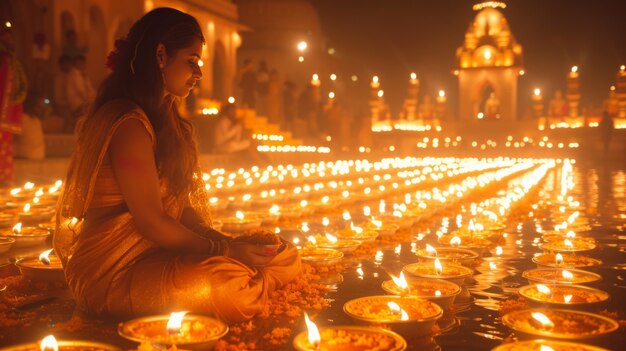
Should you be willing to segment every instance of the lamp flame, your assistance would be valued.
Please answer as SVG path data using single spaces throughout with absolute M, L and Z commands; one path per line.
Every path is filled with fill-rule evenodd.
M 543 294 L 547 295 L 551 294 L 551 290 L 548 286 L 540 284 L 537 284 L 536 287 L 539 292 Z
M 40 350 L 43 351 L 58 351 L 58 345 L 57 341 L 53 335 L 49 335 L 43 339 L 40 343 Z
M 558 265 L 562 265 L 563 263 L 563 257 L 561 253 L 557 253 L 555 257 L 556 263 Z
M 565 244 L 563 245 L 571 249 L 572 247 L 573 249 L 573 244 L 569 239 L 565 239 L 563 243 Z
M 554 349 L 549 346 L 543 345 L 540 346 L 540 351 L 554 351 Z
M 439 259 L 437 257 L 434 262 L 435 270 L 437 274 L 437 275 L 441 275 L 443 271 L 443 268 Z
M 51 263 L 50 259 L 49 258 L 50 253 L 54 250 L 52 249 L 50 249 L 43 252 L 39 255 L 39 259 L 42 263 L 46 265 L 50 265 Z
M 468 226 L 468 230 L 471 234 L 472 233 L 476 231 L 476 229 L 475 225 L 472 219 L 470 219 Z
M 572 239 L 576 237 L 576 233 L 572 231 L 568 231 L 566 234 L 566 237 Z
M 167 334 L 179 334 L 182 326 L 182 323 L 183 319 L 187 312 L 172 312 L 166 326 L 167 332 Z
M 403 290 L 408 290 L 408 286 L 409 287 L 404 275 L 403 272 L 401 272 L 399 277 L 396 277 L 392 275 L 390 275 L 392 279 L 396 285 L 397 286 Z
M 25 213 L 29 213 L 30 211 L 31 206 L 30 203 L 26 203 L 23 208 L 23 212 Z
M 345 221 L 349 221 L 351 220 L 351 216 L 349 212 L 350 211 L 344 210 L 342 216 Z
M 461 238 L 458 236 L 454 236 L 450 241 L 450 245 L 454 245 L 459 246 L 461 243 Z
M 435 248 L 428 244 L 426 244 L 426 252 L 433 255 L 437 256 L 438 254 L 437 250 Z
M 278 205 L 274 204 L 275 205 L 272 205 L 269 211 L 270 214 L 275 215 L 279 215 L 280 213 L 280 207 Z
M 334 236 L 328 233 L 326 233 L 325 236 L 328 241 L 334 244 L 337 243 L 338 240 L 337 237 Z
M 22 223 L 20 222 L 13 226 L 12 231 L 15 234 L 20 234 L 21 232 L 22 227 Z
M 307 239 L 308 241 L 314 245 L 317 245 L 317 242 L 314 236 L 310 235 L 312 236 L 308 236 Z
M 503 248 L 501 246 L 497 246 L 496 249 L 496 255 L 499 256 L 503 254 Z
M 373 224 L 379 229 L 382 228 L 383 222 L 379 220 L 377 220 L 372 217 L 371 222 Z
M 443 295 L 442 294 L 440 290 L 436 290 L 435 292 L 435 296 L 439 297 L 439 296 Z
M 364 206 L 363 208 L 363 212 L 364 216 L 369 217 L 371 214 L 371 208 L 368 206 Z
M 237 211 L 235 217 L 239 220 L 244 220 L 245 217 L 243 212 L 241 211 Z
M 573 295 L 569 294 L 570 295 L 565 295 L 564 298 L 564 302 L 566 303 L 570 303 L 571 299 L 572 301 Z
M 541 323 L 544 327 L 552 328 L 554 327 L 554 323 L 544 314 L 540 312 L 532 312 L 531 314 L 532 318 L 536 320 Z
M 566 270 L 563 270 L 562 272 L 562 276 L 563 278 L 568 280 L 572 280 L 574 276 L 573 275 L 572 273 Z
M 410 319 L 409 318 L 408 313 L 403 309 L 396 303 L 392 301 L 391 301 L 387 303 L 387 304 L 392 313 L 397 315 L 397 314 L 401 315 L 401 320 L 405 321 Z
M 308 340 L 311 345 L 313 345 L 314 349 L 315 349 L 319 348 L 320 340 L 321 342 L 321 337 L 318 329 L 315 323 L 310 320 L 307 313 L 305 311 L 304 315 L 305 321 L 307 328 Z

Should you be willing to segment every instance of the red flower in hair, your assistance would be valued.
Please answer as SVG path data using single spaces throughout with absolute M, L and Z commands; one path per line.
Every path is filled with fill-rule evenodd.
M 125 49 L 127 45 L 127 40 L 123 38 L 116 40 L 114 45 L 115 49 L 110 52 L 107 56 L 106 62 L 105 65 L 108 69 L 113 70 L 115 70 L 118 62 L 119 56 L 121 51 L 125 50 Z

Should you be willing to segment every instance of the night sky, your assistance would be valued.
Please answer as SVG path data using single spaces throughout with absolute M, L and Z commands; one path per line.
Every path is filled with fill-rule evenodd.
M 405 96 L 409 72 L 416 71 L 421 81 L 421 91 L 434 95 L 438 89 L 445 89 L 452 104 L 456 104 L 457 82 L 451 71 L 455 66 L 455 52 L 476 12 L 472 10 L 472 5 L 480 1 L 456 0 L 311 0 L 318 9 L 327 46 L 335 48 L 338 59 L 344 63 L 343 74 L 363 74 L 363 84 L 375 74 L 380 76 L 386 98 L 394 112 L 398 111 Z M 626 0 L 508 0 L 506 8 L 502 10 L 510 25 L 513 35 L 523 47 L 525 76 L 520 77 L 518 97 L 523 109 L 529 102 L 533 87 L 541 87 L 546 103 L 557 88 L 565 91 L 565 77 L 571 66 L 578 65 L 582 84 L 583 105 L 594 104 L 599 106 L 607 96 L 610 85 L 614 84 L 615 75 L 621 64 L 626 64 Z

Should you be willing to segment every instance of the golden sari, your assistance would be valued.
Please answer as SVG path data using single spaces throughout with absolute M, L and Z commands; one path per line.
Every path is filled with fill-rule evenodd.
M 269 293 L 294 279 L 300 270 L 300 261 L 297 251 L 291 246 L 280 253 L 265 267 L 252 268 L 225 256 L 210 256 L 169 251 L 159 247 L 136 230 L 132 215 L 124 206 L 124 200 L 111 166 L 104 162 L 112 135 L 120 124 L 129 119 L 136 119 L 144 125 L 155 145 L 156 137 L 148 118 L 138 106 L 127 100 L 115 100 L 105 104 L 87 121 L 80 127 L 77 148 L 72 158 L 63 192 L 57 210 L 57 226 L 54 237 L 54 248 L 63 263 L 66 279 L 78 305 L 86 311 L 99 315 L 107 315 L 127 318 L 140 315 L 168 313 L 182 310 L 205 314 L 214 314 L 228 322 L 237 322 L 251 318 L 263 308 Z M 162 181 L 161 192 L 164 209 L 173 218 L 180 219 L 184 205 L 190 203 L 189 199 L 174 197 Z M 90 218 L 87 211 L 99 208 L 121 208 L 105 216 Z M 71 222 L 70 218 L 79 218 L 78 222 Z

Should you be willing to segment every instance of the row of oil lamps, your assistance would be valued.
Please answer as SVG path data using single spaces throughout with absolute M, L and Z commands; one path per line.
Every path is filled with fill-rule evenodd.
M 457 184 L 450 184 L 446 195 L 442 196 L 440 191 L 407 193 L 420 201 L 406 201 L 405 208 L 397 205 L 394 216 L 374 218 L 368 205 L 363 207 L 364 216 L 375 230 L 365 230 L 352 224 L 350 212 L 345 210 L 341 214 L 344 222 L 349 222 L 345 229 L 335 232 L 336 236 L 326 233 L 327 244 L 321 243 L 314 246 L 308 244 L 303 247 L 303 257 L 313 263 L 317 262 L 329 263 L 328 257 L 340 258 L 355 246 L 344 243 L 370 241 L 380 235 L 391 234 L 403 225 L 413 225 L 404 219 L 412 214 L 411 209 L 422 210 L 439 202 L 460 201 L 465 193 L 478 185 L 483 187 L 506 176 L 519 171 L 527 172 L 518 186 L 498 201 L 493 202 L 499 206 L 491 211 L 480 211 L 489 221 L 486 227 L 471 221 L 467 227 L 449 235 L 440 235 L 440 243 L 450 245 L 438 248 L 427 247 L 416 252 L 422 262 L 407 265 L 401 275 L 383 283 L 383 289 L 397 297 L 381 296 L 367 297 L 355 300 L 345 309 L 348 314 L 362 321 L 381 321 L 375 313 L 371 316 L 373 306 L 383 306 L 390 321 L 410 322 L 419 313 L 425 311 L 434 314 L 419 327 L 422 332 L 427 332 L 460 292 L 463 281 L 473 273 L 472 269 L 463 266 L 481 255 L 491 243 L 484 238 L 504 229 L 495 212 L 503 216 L 511 204 L 519 200 L 544 177 L 546 172 L 554 166 L 554 162 L 536 162 L 542 166 L 531 171 L 534 162 L 509 162 L 497 167 L 465 167 L 455 173 L 435 177 L 439 185 L 446 183 L 440 179 L 477 170 L 487 170 L 477 176 L 468 176 Z M 345 169 L 339 172 L 330 167 L 308 167 L 300 169 L 284 167 L 272 175 L 274 170 L 229 173 L 226 177 L 220 169 L 204 177 L 208 188 L 224 189 L 216 185 L 241 177 L 247 186 L 244 190 L 247 194 L 260 190 L 261 197 L 274 181 L 267 179 L 254 184 L 246 179 L 276 178 L 277 182 L 293 186 L 287 199 L 300 204 L 313 196 L 310 192 L 322 191 L 326 188 L 337 189 L 333 182 L 341 182 L 341 188 L 348 186 L 350 168 L 357 168 L 348 162 L 340 167 Z M 165 336 L 158 333 L 150 340 L 167 344 L 187 344 L 191 336 L 190 331 L 199 329 L 211 330 L 211 340 L 216 340 L 227 333 L 226 326 L 208 317 L 189 316 L 185 319 L 179 314 L 172 314 L 169 319 L 165 316 L 141 319 L 124 323 L 120 330 L 120 334 L 140 342 L 134 334 L 139 330 L 165 330 Z M 296 347 L 300 349 L 320 349 L 324 343 L 324 337 L 332 338 L 349 335 L 357 335 L 359 339 L 375 342 L 381 338 L 400 351 L 407 343 L 398 335 L 392 332 L 356 327 L 340 327 L 324 328 L 317 342 L 311 321 L 305 316 L 309 331 L 307 335 L 298 335 L 294 341 Z M 394 176 L 407 179 L 425 181 L 420 176 L 432 173 L 425 170 L 434 162 L 422 167 L 419 173 L 415 172 L 417 161 L 404 167 L 398 167 L 401 171 L 390 177 L 385 177 L 390 166 L 359 167 L 352 178 L 352 185 L 360 184 L 362 189 L 372 181 L 393 181 Z M 263 224 L 257 217 L 251 226 L 241 211 L 232 219 L 225 219 L 222 224 L 224 230 L 236 232 Z M 312 212 L 316 213 L 319 209 L 338 205 L 354 205 L 362 202 L 351 200 L 342 194 L 336 201 L 330 201 L 330 195 L 325 195 Z M 396 195 L 404 189 L 414 189 L 415 184 L 409 181 L 403 189 L 392 185 L 368 196 L 381 199 Z M 302 183 L 285 181 L 289 174 L 295 179 L 305 170 L 312 179 L 309 191 L 303 189 Z M 235 204 L 236 195 L 242 193 L 242 189 L 233 185 L 221 195 Z M 567 234 L 562 244 L 566 247 L 582 245 L 571 234 Z M 49 267 L 54 260 L 48 257 L 49 250 L 40 256 L 41 267 Z M 429 300 L 415 293 L 428 287 L 433 291 Z M 320 182 L 319 172 L 330 173 L 330 182 Z M 379 215 L 384 216 L 384 203 L 382 199 L 379 204 Z M 321 220 L 325 230 L 328 226 L 329 219 L 325 217 Z M 269 214 L 276 216 L 276 208 L 273 204 Z M 447 164 L 443 172 L 454 168 L 454 164 Z M 563 261 L 563 255 L 559 252 L 554 259 Z M 302 213 L 297 218 L 300 223 L 305 224 Z M 542 291 L 547 291 L 545 285 L 535 285 Z M 210 347 L 211 341 L 204 341 L 202 347 Z M 401 172 L 413 172 L 415 174 L 399 176 Z M 53 350 L 42 343 L 41 350 Z M 280 188 L 279 193 L 288 194 L 286 189 Z M 306 225 L 299 228 L 306 233 Z M 366 232 L 375 232 L 369 238 Z M 331 190 L 322 194 L 332 194 Z M 496 253 L 501 252 L 501 248 L 497 248 Z M 366 197 L 361 200 L 372 200 Z M 438 283 L 434 286 L 433 279 Z

